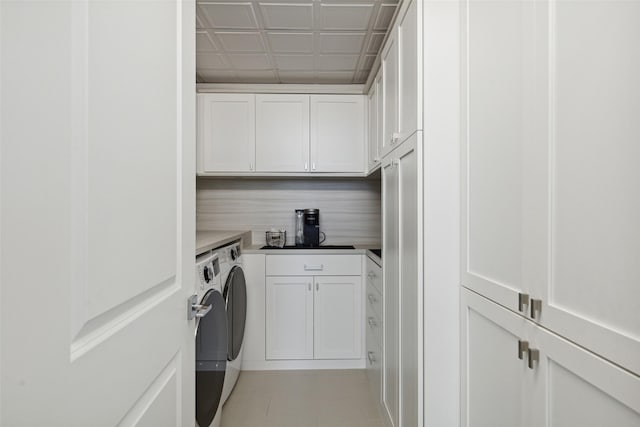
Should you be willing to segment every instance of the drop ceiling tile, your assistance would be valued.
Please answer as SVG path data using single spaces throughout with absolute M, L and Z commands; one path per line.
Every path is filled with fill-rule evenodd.
M 360 69 L 366 71 L 371 70 L 371 69 L 376 58 L 376 55 L 365 55 L 364 59 L 360 67 Z
M 289 71 L 279 71 L 278 73 L 281 83 L 288 84 L 307 84 L 316 82 L 316 73 L 312 71 L 311 72 Z
M 381 4 L 378 12 L 374 26 L 374 30 L 386 31 L 389 26 L 392 19 L 397 6 L 394 4 Z
M 210 69 L 221 69 L 228 68 L 228 65 L 225 61 L 222 55 L 214 53 L 197 53 L 197 68 Z
M 359 53 L 361 52 L 366 33 L 321 33 L 319 38 L 320 42 L 320 52 L 325 53 Z
M 211 28 L 232 29 L 258 29 L 257 19 L 251 2 L 201 2 L 199 5 Z
M 264 2 L 258 3 L 264 19 L 264 25 L 266 29 L 313 30 L 313 4 L 309 1 L 305 3 L 270 3 Z
M 384 32 L 372 32 L 368 41 L 367 46 L 366 52 L 370 54 L 377 54 L 381 47 L 385 37 L 386 33 Z
M 196 31 L 196 52 L 214 52 L 218 50 L 214 42 L 210 39 L 209 34 L 205 31 Z
M 265 52 L 265 46 L 260 33 L 258 32 L 230 32 L 216 31 L 215 34 L 219 39 L 224 50 L 230 52 Z
M 217 70 L 201 69 L 197 69 L 198 73 L 204 81 L 209 83 L 224 82 L 238 82 L 234 72 L 229 70 Z
M 313 55 L 276 55 L 274 57 L 278 70 L 314 70 L 314 59 Z
M 267 36 L 273 53 L 313 53 L 313 33 L 288 33 L 268 32 Z
M 337 72 L 333 71 L 331 72 L 318 72 L 316 75 L 316 79 L 317 83 L 328 84 L 348 84 L 352 83 L 353 77 L 353 72 Z
M 320 4 L 320 15 L 321 26 L 323 30 L 366 30 L 373 10 L 373 3 L 355 4 Z
M 257 70 L 255 71 L 237 71 L 236 74 L 239 80 L 244 83 L 279 83 L 274 72 L 270 70 Z
M 234 68 L 238 69 L 249 70 L 266 70 L 271 68 L 271 65 L 266 54 L 229 54 L 228 56 Z
M 356 67 L 359 56 L 355 55 L 319 55 L 317 61 L 318 70 L 327 71 L 344 71 L 351 70 L 353 71 Z

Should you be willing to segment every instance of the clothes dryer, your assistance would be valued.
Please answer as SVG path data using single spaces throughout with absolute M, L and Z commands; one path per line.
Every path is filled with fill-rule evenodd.
M 228 348 L 226 372 L 222 397 L 222 403 L 226 402 L 234 387 L 239 376 L 242 364 L 242 353 L 247 307 L 247 294 L 245 277 L 243 269 L 241 249 L 239 242 L 234 242 L 226 246 L 213 250 L 214 254 L 218 255 L 220 261 L 221 279 L 221 290 L 225 303 L 227 316 L 228 334 Z
M 197 318 L 196 335 L 195 343 L 196 347 L 195 381 L 196 389 L 196 422 L 199 427 L 219 427 L 221 422 L 222 398 L 226 373 L 228 348 L 228 331 L 225 301 L 219 289 L 220 285 L 220 267 L 217 255 L 208 252 L 196 258 L 196 288 L 199 304 L 206 309 L 204 316 Z

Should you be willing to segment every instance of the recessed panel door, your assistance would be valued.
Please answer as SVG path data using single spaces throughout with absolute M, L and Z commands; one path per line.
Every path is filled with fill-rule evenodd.
M 111 426 L 185 426 L 194 424 L 195 320 L 187 320 L 187 300 L 194 291 L 195 111 L 194 2 L 110 2 L 77 0 L 61 2 L 0 2 L 2 53 L 2 226 L 2 404 L 0 425 Z

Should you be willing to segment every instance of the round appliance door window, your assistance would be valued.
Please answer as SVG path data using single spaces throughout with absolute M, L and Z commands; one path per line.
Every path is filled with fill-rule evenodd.
M 208 427 L 212 422 L 217 411 L 221 399 L 226 368 L 228 348 L 228 332 L 225 302 L 219 291 L 209 290 L 203 298 L 201 304 L 206 305 L 212 304 L 212 308 L 207 315 L 199 320 L 196 338 L 196 420 L 199 426 Z
M 229 331 L 228 340 L 228 347 L 229 351 L 228 356 L 229 361 L 235 360 L 238 356 L 242 347 L 246 318 L 246 312 L 247 298 L 245 277 L 242 268 L 238 266 L 234 266 L 230 272 L 226 282 L 224 292 L 227 308 L 227 318 Z

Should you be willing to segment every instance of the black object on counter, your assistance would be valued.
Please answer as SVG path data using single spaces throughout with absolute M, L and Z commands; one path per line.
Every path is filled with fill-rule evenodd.
M 354 245 L 332 245 L 310 246 L 300 246 L 288 245 L 281 248 L 278 247 L 264 246 L 259 249 L 355 249 Z
M 380 258 L 382 258 L 382 254 L 381 249 L 371 249 L 369 250 Z

